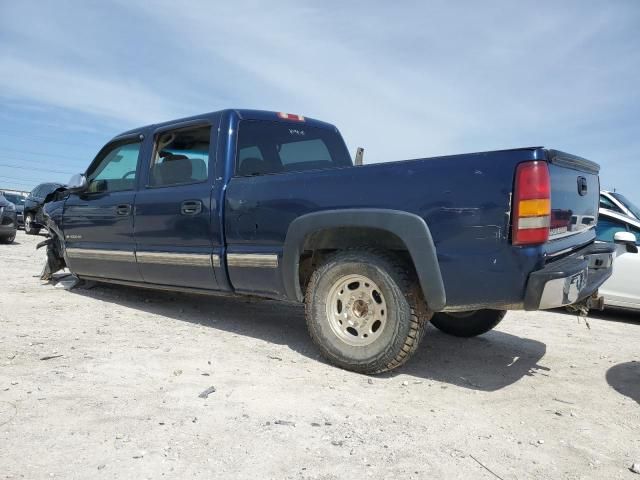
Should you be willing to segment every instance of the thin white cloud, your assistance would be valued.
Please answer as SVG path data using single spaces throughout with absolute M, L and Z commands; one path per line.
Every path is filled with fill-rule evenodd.
M 138 124 L 148 123 L 164 118 L 169 118 L 186 110 L 178 101 L 170 102 L 164 97 L 154 94 L 135 81 L 129 80 L 111 80 L 76 71 L 70 66 L 35 65 L 28 62 L 10 58 L 0 58 L 0 71 L 11 72 L 11 75 L 0 75 L 0 89 L 4 96 L 13 96 L 88 113 L 98 116 Z
M 323 2 L 318 4 L 284 0 L 267 4 L 255 1 L 220 2 L 163 0 L 151 3 L 126 0 L 96 4 L 75 3 L 73 8 L 26 0 L 4 8 L 0 26 L 7 39 L 0 47 L 0 71 L 12 74 L 0 76 L 0 95 L 70 109 L 122 124 L 122 128 L 231 106 L 293 111 L 337 123 L 351 146 L 365 145 L 367 162 L 539 144 L 562 148 L 612 166 L 619 159 L 630 159 L 637 148 L 631 132 L 640 128 L 640 38 L 637 34 L 640 10 L 635 2 L 597 3 L 484 2 L 480 9 L 475 2 Z M 20 22 L 29 17 L 30 29 L 23 28 Z

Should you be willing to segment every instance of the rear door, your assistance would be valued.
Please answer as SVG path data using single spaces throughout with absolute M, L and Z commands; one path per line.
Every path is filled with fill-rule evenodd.
M 213 290 L 218 290 L 214 269 L 220 269 L 220 228 L 215 210 L 212 206 L 212 186 L 214 177 L 216 131 L 208 120 L 161 127 L 154 133 L 151 159 L 145 164 L 144 184 L 137 196 L 135 206 L 135 232 L 137 261 L 143 280 L 148 283 Z
M 303 186 L 311 180 L 301 172 L 350 166 L 351 160 L 343 141 L 335 128 L 313 125 L 296 117 L 295 121 L 242 120 L 238 128 L 237 150 L 235 161 L 235 174 L 227 186 L 225 210 L 225 234 L 227 245 L 226 261 L 229 278 L 236 292 L 280 297 L 284 291 L 281 274 L 283 245 L 287 230 L 293 219 L 317 207 L 311 200 L 299 200 L 291 190 L 291 185 Z
M 135 259 L 135 243 L 133 235 L 133 207 L 135 199 L 141 148 L 141 136 L 137 134 L 118 139 L 102 149 L 87 171 L 88 189 L 80 194 L 71 194 L 65 203 L 63 215 L 63 224 L 68 264 L 75 274 L 133 281 L 141 281 Z

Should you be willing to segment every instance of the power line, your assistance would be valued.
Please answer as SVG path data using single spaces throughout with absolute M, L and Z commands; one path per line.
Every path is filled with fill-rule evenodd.
M 35 163 L 37 166 L 32 167 L 40 169 L 40 165 L 50 166 L 50 163 L 43 160 L 36 159 L 32 159 L 14 158 L 4 157 L 0 153 L 0 162 L 19 162 L 21 166 L 25 164 L 29 165 Z M 70 168 L 76 168 L 75 163 L 70 165 L 62 165 L 65 166 L 70 166 Z M 53 165 L 57 165 L 64 162 L 57 162 Z M 91 162 L 89 162 L 84 165 L 86 169 L 86 166 Z M 83 168 L 78 166 L 79 169 Z
M 10 177 L 0 176 L 0 178 L 2 178 L 13 181 L 17 183 L 21 183 L 27 185 L 35 184 L 37 182 L 33 182 L 23 181 L 25 179 L 20 179 L 12 177 Z
M 39 168 L 41 167 L 29 167 L 14 165 L 0 163 L 0 167 L 5 167 L 9 168 L 27 170 L 31 171 L 35 168 L 39 171 L 53 173 L 68 174 L 73 175 L 73 172 L 55 170 L 47 169 Z
M 15 177 L 8 176 L 4 176 L 0 175 L 0 178 L 7 179 L 5 180 L 10 180 L 17 183 L 22 183 L 26 185 L 32 185 L 40 183 L 63 183 L 61 182 L 55 182 L 54 180 L 48 179 L 39 181 L 35 181 L 29 182 L 29 180 L 27 179 Z
M 12 137 L 13 136 L 23 137 L 30 138 L 35 138 L 43 140 L 52 143 L 75 146 L 82 146 L 98 148 L 101 146 L 99 145 L 86 143 L 74 141 L 73 142 L 55 139 L 55 138 L 48 137 L 36 135 L 13 132 L 0 130 L 0 135 Z
M 70 157 L 63 155 L 48 153 L 35 152 L 29 151 L 12 149 L 4 147 L 3 146 L 0 150 L 5 150 L 10 151 L 16 153 L 36 155 L 41 156 L 62 158 L 62 159 L 88 163 L 87 159 L 82 159 Z
M 4 182 L 8 182 L 14 185 L 21 185 L 21 186 L 29 188 L 31 190 L 36 183 L 30 183 L 22 182 L 11 180 L 3 180 Z

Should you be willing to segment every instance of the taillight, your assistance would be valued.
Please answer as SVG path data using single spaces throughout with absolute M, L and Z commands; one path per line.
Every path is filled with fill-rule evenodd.
M 549 238 L 550 217 L 551 213 L 550 182 L 549 172 L 547 163 L 543 161 L 532 161 L 519 164 L 516 170 L 516 175 L 514 197 L 514 215 L 512 223 L 512 244 L 517 245 L 524 245 L 546 243 Z

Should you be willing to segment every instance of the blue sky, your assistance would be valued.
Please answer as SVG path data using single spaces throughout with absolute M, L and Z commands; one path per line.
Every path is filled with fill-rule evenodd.
M 66 181 L 72 173 L 83 171 L 99 148 L 115 134 L 136 126 L 229 107 L 244 107 L 300 113 L 337 124 L 351 149 L 364 146 L 366 163 L 542 144 L 586 157 L 602 164 L 601 186 L 620 190 L 639 203 L 640 101 L 640 1 L 593 1 L 479 2 L 470 1 L 336 2 L 277 1 L 273 2 L 74 1 L 36 2 L 0 2 L 0 187 L 29 189 L 42 181 Z

